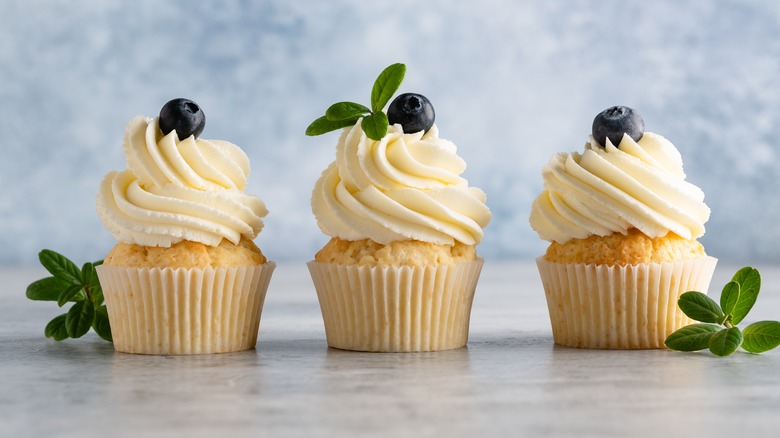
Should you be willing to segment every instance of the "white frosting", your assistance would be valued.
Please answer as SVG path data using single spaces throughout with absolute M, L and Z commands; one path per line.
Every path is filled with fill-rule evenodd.
M 625 134 L 617 148 L 607 138 L 607 145 L 603 149 L 591 136 L 583 153 L 561 153 L 554 155 L 543 169 L 544 190 L 533 203 L 530 219 L 531 226 L 542 239 L 563 243 L 574 238 L 586 238 L 591 235 L 605 236 L 614 233 L 626 234 L 630 228 L 636 228 L 650 237 L 661 237 L 671 232 L 687 239 L 697 238 L 704 234 L 704 224 L 709 218 L 710 210 L 704 202 L 704 195 L 700 188 L 685 181 L 681 156 L 673 144 L 660 135 L 646 131 L 637 143 Z
M 390 126 L 387 134 L 379 141 L 370 140 L 362 131 L 359 120 L 355 125 L 344 129 L 338 141 L 336 160 L 325 170 L 315 186 L 312 196 L 312 210 L 322 231 L 326 234 L 346 240 L 370 239 L 382 244 L 400 240 L 415 240 L 441 244 L 452 244 L 456 241 L 472 245 L 481 242 L 484 227 L 490 222 L 491 214 L 485 203 L 485 193 L 476 188 L 469 188 L 466 180 L 460 176 L 467 166 L 458 155 L 454 143 L 438 138 L 438 131 L 435 125 L 426 133 L 404 134 L 400 125 Z
M 263 227 L 262 219 L 268 212 L 264 204 L 260 199 L 243 193 L 249 173 L 249 160 L 243 151 L 235 145 L 226 141 L 197 139 L 192 136 L 179 141 L 175 131 L 163 136 L 157 120 L 136 116 L 127 124 L 124 145 L 129 170 L 108 173 L 101 184 L 97 200 L 97 211 L 102 222 L 117 240 L 141 245 L 166 247 L 183 240 L 197 241 L 214 247 L 224 238 L 236 245 L 242 237 L 254 239 Z

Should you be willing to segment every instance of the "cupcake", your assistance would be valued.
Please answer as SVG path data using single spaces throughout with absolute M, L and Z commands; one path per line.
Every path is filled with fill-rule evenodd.
M 185 99 L 175 99 L 165 104 L 157 118 L 134 117 L 127 125 L 124 142 L 128 170 L 108 173 L 102 181 L 97 199 L 97 212 L 103 224 L 119 242 L 109 253 L 97 271 L 104 294 L 116 351 L 131 353 L 175 355 L 232 352 L 255 348 L 264 298 L 275 264 L 268 261 L 253 241 L 262 228 L 267 210 L 262 200 L 244 193 L 249 171 L 249 159 L 239 147 L 226 141 L 199 139 L 205 125 L 205 115 L 196 103 Z
M 461 175 L 467 166 L 452 142 L 440 138 L 430 100 L 418 94 L 401 94 L 389 105 L 386 117 L 382 110 L 396 88 L 382 93 L 386 100 L 372 101 L 373 110 L 329 126 L 344 127 L 338 141 L 335 160 L 323 173 L 316 183 L 312 195 L 312 211 L 321 230 L 331 238 L 308 265 L 321 307 L 328 345 L 334 348 L 359 351 L 388 352 L 436 351 L 464 347 L 467 342 L 471 307 L 483 260 L 477 256 L 475 247 L 483 238 L 483 229 L 491 219 L 484 192 L 470 186 Z M 387 68 L 376 82 L 395 76 L 397 88 L 405 70 L 401 63 Z M 322 117 L 308 128 L 307 135 L 319 135 L 316 125 L 326 123 Z
M 657 134 L 645 132 L 642 118 L 631 108 L 615 106 L 604 111 L 594 118 L 592 133 L 582 153 L 558 153 L 543 168 L 544 191 L 534 200 L 529 223 L 541 238 L 551 242 L 544 256 L 538 258 L 537 262 L 546 296 L 555 343 L 571 347 L 617 349 L 640 349 L 663 348 L 666 337 L 676 330 L 693 322 L 677 307 L 679 295 L 690 290 L 707 291 L 717 260 L 706 255 L 704 248 L 696 239 L 704 234 L 704 225 L 710 214 L 701 189 L 686 181 L 680 154 L 671 142 Z

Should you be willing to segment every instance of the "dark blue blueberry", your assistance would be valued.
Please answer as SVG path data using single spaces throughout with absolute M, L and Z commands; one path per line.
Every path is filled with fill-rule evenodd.
M 644 132 L 644 123 L 642 117 L 635 111 L 631 108 L 623 106 L 614 106 L 605 110 L 596 116 L 593 122 L 592 129 L 592 134 L 595 140 L 603 147 L 606 143 L 606 138 L 609 138 L 612 144 L 617 147 L 623 137 L 624 133 L 629 135 L 634 141 L 638 141 L 642 136 Z
M 186 139 L 193 134 L 197 139 L 202 132 L 205 126 L 205 115 L 198 105 L 189 99 L 177 98 L 168 102 L 162 107 L 159 117 L 159 126 L 165 136 L 173 130 L 175 130 L 180 140 Z
M 390 125 L 397 124 L 401 124 L 404 133 L 415 133 L 421 131 L 427 132 L 434 124 L 435 116 L 434 108 L 429 100 L 420 94 L 408 93 L 400 95 L 393 100 L 388 108 L 387 114 Z

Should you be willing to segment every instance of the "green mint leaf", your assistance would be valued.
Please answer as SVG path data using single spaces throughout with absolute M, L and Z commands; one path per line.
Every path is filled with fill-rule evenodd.
M 98 306 L 95 311 L 95 318 L 92 324 L 92 327 L 99 336 L 103 339 L 109 342 L 113 342 L 113 340 L 110 326 L 108 314 L 106 306 Z
M 79 298 L 79 293 L 83 292 L 83 286 L 79 284 L 74 284 L 76 285 L 71 285 L 61 292 L 57 299 L 58 306 L 61 307 L 70 301 L 83 301 L 83 296 Z
M 360 104 L 352 102 L 340 102 L 330 106 L 326 111 L 325 115 L 327 119 L 331 121 L 354 120 L 372 111 L 370 109 Z
M 96 307 L 104 304 L 104 297 L 102 289 L 99 285 L 97 287 L 93 286 L 89 288 L 89 292 L 91 300 Z
M 725 316 L 719 305 L 705 294 L 700 292 L 690 291 L 682 294 L 678 300 L 678 304 L 681 310 L 689 317 L 700 322 L 721 324 L 725 320 Z
M 378 141 L 382 139 L 386 135 L 389 125 L 387 116 L 382 112 L 376 112 L 362 119 L 361 126 L 367 137 L 373 140 Z
M 735 308 L 740 296 L 740 285 L 735 281 L 731 281 L 725 285 L 722 291 L 720 298 L 720 304 L 722 311 L 726 314 L 732 314 Z
M 761 353 L 775 348 L 780 346 L 780 322 L 776 321 L 760 321 L 749 325 L 743 330 L 744 340 L 743 338 L 742 348 L 751 353 Z
M 732 313 L 733 324 L 738 324 L 744 319 L 752 308 L 756 301 L 759 293 L 761 281 L 759 273 L 757 269 L 750 267 L 746 267 L 739 270 L 734 276 L 732 280 L 736 282 L 740 285 L 740 293 L 739 298 Z
M 396 63 L 388 67 L 382 71 L 376 80 L 373 86 L 371 96 L 371 104 L 372 112 L 376 113 L 381 112 L 390 99 L 398 89 L 404 78 L 406 71 L 406 66 L 401 63 Z
M 67 283 L 55 277 L 47 277 L 31 283 L 27 288 L 26 293 L 27 298 L 31 300 L 46 301 L 57 301 L 60 294 L 68 285 Z
M 674 332 L 666 338 L 665 345 L 672 350 L 683 351 L 697 351 L 709 348 L 710 341 L 714 334 L 720 330 L 720 327 L 712 324 L 691 324 Z
M 81 273 L 79 269 L 74 263 L 64 256 L 51 250 L 45 249 L 39 253 L 39 258 L 40 262 L 53 276 L 70 284 L 77 284 L 81 282 Z
M 75 303 L 68 312 L 66 317 L 65 324 L 68 336 L 72 338 L 79 338 L 88 332 L 95 317 L 95 307 L 91 300 L 85 300 Z
M 83 280 L 87 294 L 96 306 L 102 305 L 104 299 L 102 290 L 94 263 L 85 263 L 81 269 Z
M 66 325 L 66 320 L 67 314 L 63 314 L 56 317 L 49 322 L 45 328 L 44 333 L 47 338 L 52 338 L 56 341 L 60 341 L 69 337 L 67 332 Z
M 81 276 L 82 284 L 87 285 L 99 284 L 97 273 L 94 267 L 94 263 L 88 262 L 82 266 L 81 271 Z
M 305 134 L 308 136 L 316 136 L 320 135 L 349 126 L 353 125 L 357 122 L 358 118 L 335 121 L 330 120 L 325 116 L 323 116 L 311 123 L 307 128 Z
M 64 256 L 52 250 L 44 249 L 39 254 L 39 259 L 42 265 L 51 273 L 52 277 L 43 278 L 32 283 L 27 287 L 26 296 L 32 300 L 56 301 L 60 307 L 69 302 L 76 302 L 67 313 L 58 316 L 50 321 L 46 326 L 44 332 L 45 336 L 60 341 L 69 337 L 77 338 L 83 336 L 95 321 L 96 331 L 100 331 L 101 337 L 110 337 L 110 328 L 108 324 L 107 312 L 104 305 L 102 310 L 97 310 L 104 299 L 95 267 L 102 264 L 103 260 L 84 264 L 81 270 L 74 263 Z
M 742 344 L 743 338 L 741 331 L 736 327 L 730 327 L 722 330 L 714 334 L 710 340 L 709 349 L 712 353 L 718 356 L 727 356 L 735 352 L 740 346 Z

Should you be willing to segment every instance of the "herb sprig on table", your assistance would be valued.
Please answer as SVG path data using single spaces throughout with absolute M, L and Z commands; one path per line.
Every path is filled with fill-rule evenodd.
M 701 322 L 681 328 L 666 338 L 665 343 L 669 349 L 681 351 L 696 351 L 708 349 L 717 356 L 728 356 L 741 347 L 750 353 L 761 353 L 775 348 L 780 345 L 780 321 L 761 321 L 753 323 L 741 330 L 736 325 L 743 321 L 756 302 L 760 290 L 761 280 L 758 270 L 751 267 L 746 267 L 739 270 L 725 286 L 722 291 L 719 304 L 704 293 L 693 291 L 683 293 L 678 300 L 679 307 L 688 317 Z
M 112 343 L 112 338 L 108 315 L 102 291 L 95 268 L 100 265 L 103 261 L 89 262 L 84 264 L 81 269 L 74 263 L 66 257 L 52 250 L 44 249 L 39 254 L 39 259 L 41 263 L 52 276 L 35 281 L 28 286 L 26 292 L 27 298 L 38 301 L 55 301 L 61 308 L 68 303 L 74 303 L 67 312 L 56 317 L 47 324 L 44 332 L 46 337 L 59 341 L 69 338 L 80 338 L 92 328 L 101 338 Z

